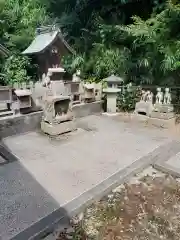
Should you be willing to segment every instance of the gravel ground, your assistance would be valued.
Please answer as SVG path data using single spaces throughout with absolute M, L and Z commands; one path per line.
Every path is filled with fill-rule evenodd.
M 56 233 L 56 240 L 63 240 L 71 239 L 82 240 L 129 240 L 180 240 L 180 180 L 164 174 L 150 167 L 148 169 L 130 179 L 128 182 L 119 186 L 115 189 L 107 196 L 96 202 L 85 210 L 84 212 L 72 219 L 72 227 L 60 233 Z

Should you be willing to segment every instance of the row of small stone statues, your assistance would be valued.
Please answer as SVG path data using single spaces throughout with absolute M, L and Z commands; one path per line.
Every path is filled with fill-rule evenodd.
M 157 88 L 157 93 L 155 99 L 155 103 L 158 104 L 163 104 L 167 105 L 171 104 L 172 100 L 172 99 L 171 95 L 170 90 L 169 88 L 165 88 L 165 92 L 162 92 L 161 88 Z M 154 103 L 153 102 L 153 98 L 154 96 L 152 92 L 148 90 L 149 91 L 146 91 L 142 90 L 142 92 L 141 101 L 148 102 Z

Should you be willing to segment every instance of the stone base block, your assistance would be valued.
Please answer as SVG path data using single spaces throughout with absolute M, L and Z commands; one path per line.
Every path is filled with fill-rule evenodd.
M 45 133 L 50 134 L 48 135 L 54 136 L 62 134 L 69 132 L 77 130 L 76 129 L 76 127 L 74 121 L 69 121 L 54 125 L 52 125 L 46 122 L 42 121 L 41 124 L 41 130 Z
M 102 115 L 110 117 L 115 117 L 121 115 L 117 112 L 118 113 L 113 113 L 105 112 L 103 113 L 102 114 Z
M 154 117 L 150 117 L 139 114 L 133 113 L 127 113 L 129 114 L 123 113 L 119 113 L 119 116 L 116 117 L 118 120 L 127 122 L 131 122 L 136 124 L 137 123 L 145 123 L 147 125 L 159 127 L 167 129 L 169 129 L 175 126 L 176 126 L 176 119 L 175 115 L 173 118 L 165 119 L 161 118 L 156 118 L 154 114 Z
M 154 110 L 157 112 L 166 113 L 171 113 L 175 110 L 174 109 L 173 105 L 169 104 L 170 105 L 164 104 L 160 104 L 156 103 L 154 106 Z
M 148 120 L 148 122 L 150 125 L 154 125 L 154 126 L 163 128 L 168 129 L 174 127 L 176 125 L 176 121 L 175 117 L 170 119 L 166 119 L 154 118 L 150 117 Z
M 143 113 L 147 115 L 148 117 L 154 109 L 153 104 L 151 102 L 147 102 L 141 101 L 137 103 L 136 104 L 135 109 L 135 113 Z
M 161 113 L 163 112 L 152 112 L 150 117 L 153 118 L 161 119 L 168 120 L 174 118 L 175 116 L 173 112 Z

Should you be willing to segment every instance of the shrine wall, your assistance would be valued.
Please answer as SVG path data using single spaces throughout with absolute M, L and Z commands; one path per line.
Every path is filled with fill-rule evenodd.
M 36 112 L 24 115 L 16 116 L 5 117 L 1 119 L 0 120 L 0 137 L 1 139 L 7 137 L 15 135 L 22 134 L 26 132 L 40 130 L 40 124 L 43 113 L 42 111 L 38 111 L 40 112 Z M 101 100 L 96 102 L 90 103 L 84 103 L 73 106 L 73 111 L 74 115 L 77 119 L 83 117 L 93 114 L 97 114 L 101 112 L 102 110 L 102 104 Z

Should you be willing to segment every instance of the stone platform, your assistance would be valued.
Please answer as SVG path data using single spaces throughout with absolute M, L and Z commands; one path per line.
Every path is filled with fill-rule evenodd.
M 116 117 L 120 120 L 123 121 L 135 123 L 144 123 L 150 126 L 161 127 L 159 128 L 169 129 L 174 127 L 177 125 L 176 122 L 176 118 L 173 113 L 163 114 L 165 113 L 158 114 L 160 113 L 154 112 L 153 112 L 151 117 L 148 116 L 135 113 L 125 113 L 121 112 L 123 113 L 118 113 Z
M 49 135 L 54 136 L 66 133 L 73 131 L 77 130 L 76 129 L 75 122 L 73 121 L 67 121 L 60 124 L 52 125 L 46 122 L 42 121 L 41 124 L 41 128 L 43 132 L 48 134 Z
M 156 129 L 150 129 L 125 123 L 119 122 L 108 117 L 95 115 L 80 119 L 77 123 L 78 131 L 68 135 L 53 139 L 46 136 L 38 132 L 30 132 L 6 138 L 2 140 L 6 146 L 16 157 L 15 161 L 4 165 L 0 167 L 1 186 L 0 190 L 4 200 L 3 201 L 0 218 L 0 235 L 2 240 L 11 239 L 29 239 L 30 229 L 31 229 L 31 239 L 40 239 L 33 236 L 38 235 L 40 231 L 45 232 L 45 225 L 47 229 L 51 228 L 51 224 L 61 219 L 61 213 L 57 212 L 62 209 L 66 215 L 70 216 L 78 212 L 81 208 L 90 203 L 96 198 L 99 198 L 130 176 L 140 171 L 148 165 L 161 160 L 167 160 L 176 154 L 180 151 L 180 146 L 178 142 L 171 137 L 167 136 L 166 132 Z M 44 225 L 38 225 L 42 221 Z
M 180 178 L 180 153 L 179 151 L 176 155 L 172 156 L 168 159 L 165 159 L 157 161 L 154 165 L 155 168 L 159 170 L 168 174 L 170 174 L 178 178 Z

